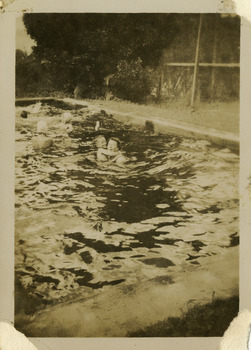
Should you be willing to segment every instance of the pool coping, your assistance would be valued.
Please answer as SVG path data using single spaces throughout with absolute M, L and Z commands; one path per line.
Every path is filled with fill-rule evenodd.
M 93 110 L 104 110 L 111 115 L 116 119 L 125 123 L 132 123 L 137 125 L 144 126 L 145 122 L 150 120 L 154 123 L 154 127 L 156 132 L 161 132 L 174 134 L 191 138 L 208 140 L 217 144 L 223 147 L 228 147 L 232 150 L 238 153 L 240 140 L 238 135 L 228 132 L 205 128 L 200 126 L 192 125 L 182 122 L 178 122 L 165 119 L 157 118 L 153 116 L 149 118 L 142 115 L 136 115 L 130 112 L 126 113 L 115 110 L 108 108 L 103 108 L 99 106 L 94 103 L 84 100 L 78 100 L 70 98 L 58 98 L 47 97 L 43 98 L 22 98 L 16 99 L 16 103 L 20 104 L 27 102 L 43 102 L 58 101 L 62 102 L 66 104 L 84 106 L 82 107 L 87 107 Z

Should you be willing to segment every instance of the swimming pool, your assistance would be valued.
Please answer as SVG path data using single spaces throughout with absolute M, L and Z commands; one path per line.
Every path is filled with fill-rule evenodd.
M 73 132 L 68 136 L 62 133 L 59 126 L 61 113 L 68 107 L 43 104 L 38 115 L 29 117 L 27 121 L 18 119 L 16 126 L 16 179 L 15 250 L 16 293 L 15 313 L 20 329 L 30 316 L 50 306 L 106 293 L 118 286 L 124 290 L 133 292 L 133 285 L 141 286 L 150 281 L 168 286 L 175 283 L 175 278 L 185 272 L 207 270 L 207 260 L 210 256 L 216 260 L 229 249 L 238 246 L 238 213 L 239 209 L 238 186 L 239 156 L 227 148 L 223 149 L 208 141 L 192 139 L 165 134 L 148 134 L 141 128 L 119 122 L 103 111 L 91 111 L 85 108 L 71 110 L 73 117 Z M 131 160 L 124 168 L 114 164 L 97 162 L 95 158 L 96 150 L 95 139 L 99 133 L 108 139 L 114 135 L 122 141 L 122 149 Z M 34 152 L 31 143 L 37 120 L 47 117 L 50 133 L 54 141 L 54 147 L 44 152 Z M 96 133 L 94 127 L 97 120 L 101 121 L 101 129 Z M 212 290 L 217 293 L 217 286 L 212 283 Z M 97 331 L 92 336 L 100 336 Z M 29 301 L 23 303 L 24 297 Z

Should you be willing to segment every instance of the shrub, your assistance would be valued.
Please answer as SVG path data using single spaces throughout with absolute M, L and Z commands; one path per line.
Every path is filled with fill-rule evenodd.
M 114 96 L 123 99 L 128 100 L 132 102 L 136 102 L 141 103 L 146 101 L 146 99 L 151 93 L 155 84 L 156 78 L 153 69 L 147 67 L 143 67 L 142 62 L 140 58 L 139 59 L 128 62 L 124 60 L 120 61 L 117 66 L 117 70 L 110 81 L 110 88 Z

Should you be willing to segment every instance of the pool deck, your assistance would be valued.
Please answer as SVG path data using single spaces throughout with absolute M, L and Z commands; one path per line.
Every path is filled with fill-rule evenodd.
M 63 99 L 46 97 L 48 98 L 28 98 L 16 99 L 16 104 L 20 106 L 27 102 L 35 103 L 40 101 L 43 102 L 49 102 L 55 100 L 60 101 L 66 104 L 87 107 L 91 110 L 96 111 L 104 110 L 108 113 L 113 115 L 114 118 L 125 123 L 133 124 L 143 126 L 147 120 L 153 121 L 156 132 L 164 132 L 197 139 L 205 139 L 221 146 L 230 148 L 232 151 L 239 152 L 239 134 L 235 132 L 235 133 L 224 130 L 224 122 L 221 122 L 220 128 L 216 129 L 190 123 L 184 122 L 180 120 L 174 120 L 160 114 L 150 113 L 145 113 L 142 108 L 142 114 L 133 112 L 128 107 L 128 112 L 122 111 L 115 107 L 119 103 L 112 105 L 116 108 L 110 108 L 106 101 L 94 101 L 78 100 L 70 98 L 65 98 Z M 224 114 L 224 111 L 218 114 L 220 120 L 220 115 Z M 156 107 L 154 111 L 158 111 Z M 217 115 L 217 110 L 215 112 Z M 201 124 L 203 124 L 202 120 Z

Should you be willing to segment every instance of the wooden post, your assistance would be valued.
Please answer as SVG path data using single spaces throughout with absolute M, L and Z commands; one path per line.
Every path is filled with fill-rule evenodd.
M 163 84 L 164 78 L 164 73 L 162 69 L 161 74 L 159 78 L 159 82 L 158 93 L 158 98 L 160 102 L 162 95 Z
M 213 53 L 212 62 L 214 63 L 216 62 L 217 52 L 217 33 L 218 29 L 217 22 L 217 18 L 215 18 L 215 20 L 214 25 L 215 23 L 214 30 L 214 38 L 213 49 Z M 213 100 L 215 96 L 215 68 L 213 65 L 211 75 L 210 90 L 210 94 L 211 100 Z
M 202 20 L 202 14 L 200 14 L 199 24 L 198 31 L 197 42 L 196 47 L 195 62 L 194 71 L 193 80 L 192 89 L 191 104 L 193 107 L 194 103 L 196 91 L 196 87 L 197 79 L 198 70 L 199 52 L 199 48 L 201 32 Z

